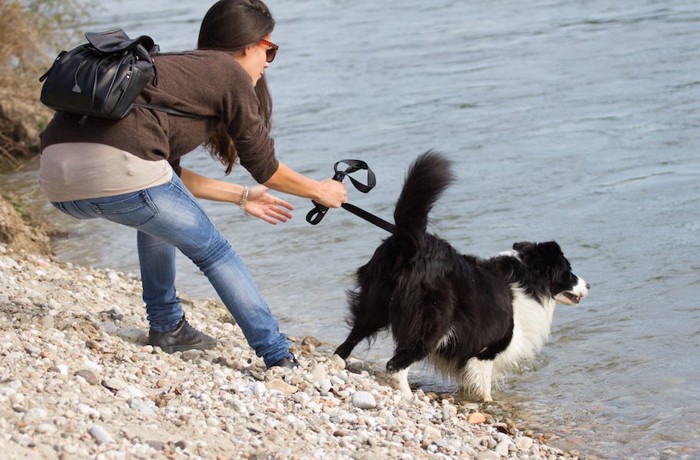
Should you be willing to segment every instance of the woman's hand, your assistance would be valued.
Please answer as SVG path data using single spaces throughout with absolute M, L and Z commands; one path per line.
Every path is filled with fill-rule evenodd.
M 340 207 L 341 204 L 347 202 L 347 189 L 345 184 L 339 181 L 327 179 L 320 182 L 319 187 L 319 197 L 316 201 L 320 204 L 327 207 L 332 208 Z
M 285 222 L 293 216 L 290 211 L 295 208 L 287 202 L 268 193 L 268 188 L 262 185 L 256 185 L 249 188 L 246 202 L 244 206 L 245 212 L 274 225 L 278 222 Z

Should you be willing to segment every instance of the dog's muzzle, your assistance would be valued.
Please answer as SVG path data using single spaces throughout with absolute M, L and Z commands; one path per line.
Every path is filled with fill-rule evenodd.
M 560 303 L 564 304 L 573 305 L 579 304 L 584 297 L 589 293 L 590 285 L 583 280 L 582 278 L 578 278 L 578 282 L 576 286 L 570 291 L 565 291 L 560 293 L 555 296 L 555 300 Z

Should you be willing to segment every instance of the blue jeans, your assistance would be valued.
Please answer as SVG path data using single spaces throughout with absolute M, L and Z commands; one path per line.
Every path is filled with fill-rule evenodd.
M 279 326 L 257 288 L 246 266 L 224 237 L 214 226 L 202 208 L 177 176 L 168 183 L 140 191 L 116 196 L 52 203 L 59 210 L 78 219 L 102 218 L 137 229 L 137 239 L 143 291 L 150 327 L 156 332 L 166 332 L 174 329 L 182 318 L 183 312 L 175 287 L 175 257 L 177 248 L 197 265 L 208 279 L 242 330 L 249 344 L 268 366 L 290 355 L 288 338 L 279 331 Z

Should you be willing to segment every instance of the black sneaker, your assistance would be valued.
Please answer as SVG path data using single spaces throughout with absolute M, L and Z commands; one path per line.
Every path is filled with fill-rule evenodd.
M 268 367 L 268 369 L 275 367 L 279 367 L 292 369 L 300 366 L 296 358 L 293 354 L 290 354 L 290 357 L 283 358 Z
M 167 332 L 158 332 L 151 330 L 149 332 L 148 344 L 154 346 L 160 347 L 165 353 L 171 353 L 193 349 L 204 350 L 214 348 L 217 344 L 216 340 L 212 337 L 196 329 L 189 324 L 183 315 L 182 319 L 175 330 Z

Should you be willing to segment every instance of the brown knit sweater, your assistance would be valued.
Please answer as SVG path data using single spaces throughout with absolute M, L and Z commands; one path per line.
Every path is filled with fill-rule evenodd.
M 57 113 L 40 136 L 42 149 L 53 144 L 69 142 L 86 142 L 106 144 L 131 153 L 147 160 L 166 159 L 177 168 L 179 158 L 206 142 L 221 120 L 228 126 L 228 131 L 235 144 L 241 163 L 259 183 L 264 183 L 277 171 L 278 163 L 275 157 L 274 144 L 258 113 L 258 101 L 249 75 L 229 54 L 215 51 L 195 51 L 179 54 L 163 54 L 155 57 L 158 78 L 157 87 L 149 83 L 136 101 L 175 109 L 204 117 L 194 118 L 172 115 L 159 111 L 137 107 L 125 118 L 117 121 L 88 117 L 83 124 L 78 124 L 82 116 Z

